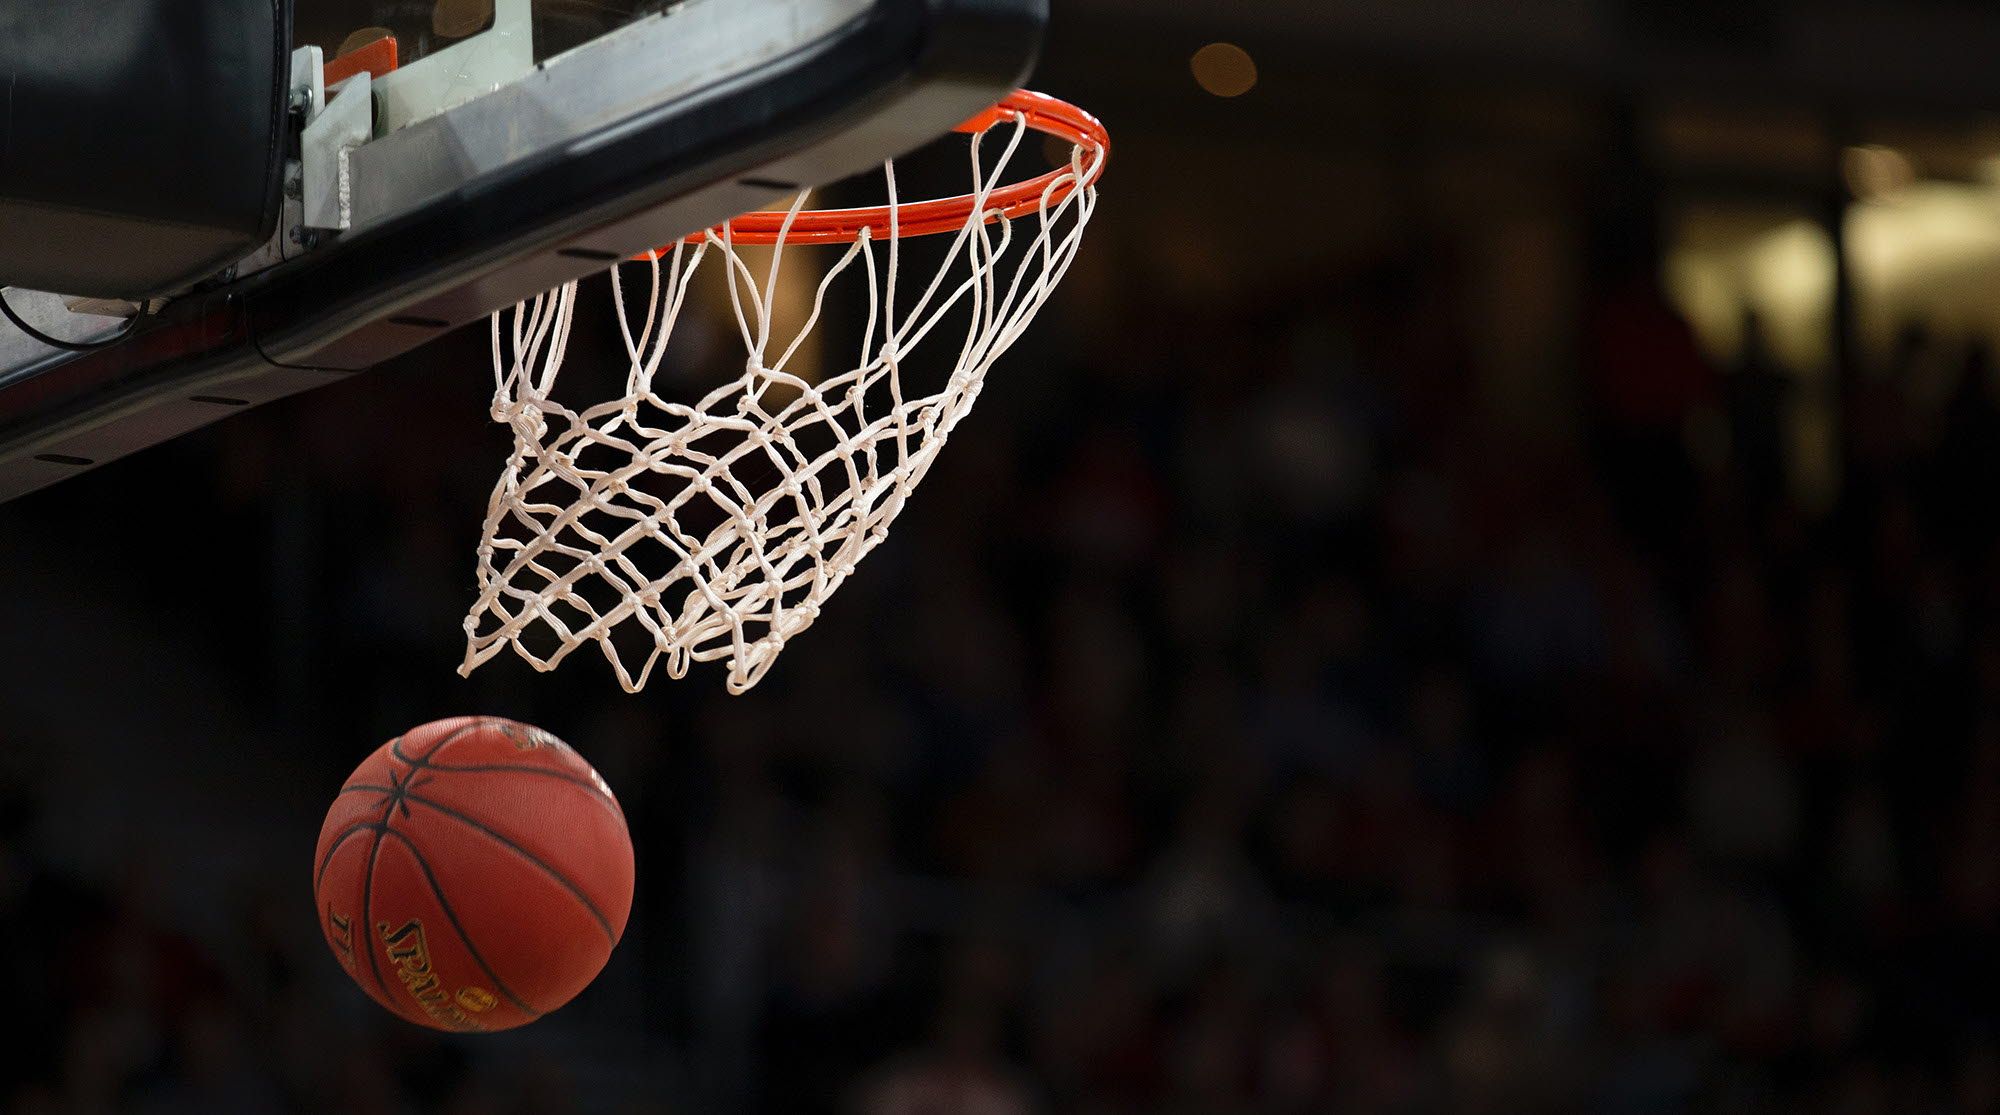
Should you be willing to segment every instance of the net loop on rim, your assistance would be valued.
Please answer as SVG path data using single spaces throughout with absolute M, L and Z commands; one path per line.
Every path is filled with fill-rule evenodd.
M 621 394 L 576 409 L 555 397 L 575 315 L 575 282 L 493 315 L 494 419 L 512 432 L 515 444 L 489 501 L 478 552 L 478 596 L 466 618 L 465 674 L 507 648 L 546 671 L 585 644 L 596 644 L 628 693 L 641 689 L 657 666 L 678 679 L 694 661 L 726 661 L 728 690 L 741 694 L 762 679 L 787 641 L 813 624 L 827 600 L 886 535 L 948 437 L 976 400 L 988 370 L 1024 332 L 1076 258 L 1109 152 L 1109 138 L 1095 118 L 1054 98 L 1020 90 L 966 124 L 973 190 L 957 198 L 902 202 L 893 161 L 883 168 L 886 205 L 812 211 L 803 192 L 784 210 L 748 214 L 644 255 L 645 298 L 631 299 L 620 266 L 611 268 L 613 299 L 627 365 Z M 703 275 L 721 283 L 745 353 L 739 376 L 689 403 L 660 392 L 671 340 Z M 860 349 L 849 364 L 827 352 L 803 357 L 820 321 L 858 286 L 861 290 Z M 805 266 L 822 266 L 800 325 L 777 328 L 781 273 L 798 248 L 819 245 Z M 1069 143 L 1068 161 L 1040 175 L 1007 183 L 1007 169 L 1034 133 Z M 951 235 L 935 271 L 912 282 L 910 239 Z

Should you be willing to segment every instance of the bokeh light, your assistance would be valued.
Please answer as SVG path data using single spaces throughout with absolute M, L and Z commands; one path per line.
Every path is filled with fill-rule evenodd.
M 1242 48 L 1232 43 L 1216 42 L 1203 47 L 1192 56 L 1190 66 L 1197 84 L 1205 91 L 1218 97 L 1231 98 L 1243 95 L 1255 87 L 1259 75 L 1254 59 Z
M 1849 147 L 1842 156 L 1843 175 L 1851 191 L 1856 197 L 1866 200 L 1879 199 L 1911 185 L 1916 179 L 1916 172 L 1908 157 L 1893 148 L 1877 145 Z

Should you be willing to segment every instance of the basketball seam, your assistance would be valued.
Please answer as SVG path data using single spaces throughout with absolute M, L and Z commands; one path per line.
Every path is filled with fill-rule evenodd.
M 438 756 L 451 745 L 483 728 L 489 727 L 496 723 L 496 718 L 485 716 L 474 716 L 471 722 L 456 729 L 440 740 L 424 754 L 423 759 L 427 763 Z
M 316 898 L 323 882 L 324 874 L 330 864 L 332 858 L 348 838 L 361 831 L 380 828 L 380 823 L 372 821 L 359 821 L 336 834 L 324 857 L 320 861 L 315 870 L 314 877 L 314 890 Z
M 529 1006 L 502 981 L 485 960 L 464 929 L 418 846 L 408 835 L 397 831 L 393 826 L 384 829 L 384 835 L 395 837 L 405 844 L 450 924 L 471 957 L 499 991 L 518 1008 L 533 1018 L 540 1018 L 542 1013 Z
M 488 837 L 546 874 L 574 896 L 598 923 L 609 941 L 615 946 L 619 937 L 613 930 L 608 918 L 578 886 L 560 872 L 511 839 L 474 818 L 433 800 L 409 792 L 404 799 L 434 810 L 458 821 Z
M 394 788 L 390 787 L 367 784 L 351 784 L 342 787 L 337 796 L 344 796 L 351 793 L 363 792 L 394 793 Z
M 484 716 L 475 716 L 472 723 L 455 730 L 428 750 L 422 758 L 419 765 L 428 765 L 444 752 L 449 746 L 480 728 L 495 726 L 507 722 L 503 719 Z
M 420 766 L 425 764 L 446 746 L 489 722 L 487 717 L 475 716 L 470 718 L 470 722 L 455 729 L 430 746 L 423 756 L 413 759 L 403 754 L 402 745 L 408 734 L 397 736 L 390 744 L 391 753 L 401 760 L 414 766 Z
M 401 737 L 391 742 L 389 749 L 392 757 L 415 769 L 463 773 L 508 772 L 536 774 L 557 778 L 583 787 L 611 807 L 623 824 L 624 818 L 622 810 L 615 798 L 595 781 L 568 771 L 522 764 L 485 764 L 451 765 L 434 763 L 433 759 L 445 746 L 459 738 L 462 732 L 457 732 L 420 757 L 412 758 L 401 751 Z
M 375 839 L 371 848 L 367 870 L 365 875 L 362 914 L 363 936 L 367 946 L 365 950 L 369 959 L 371 972 L 382 992 L 384 1004 L 394 1009 L 395 997 L 388 987 L 380 971 L 373 942 L 374 929 L 371 915 L 373 883 L 382 845 L 382 836 L 387 831 L 386 824 L 375 829 Z
M 566 771 L 523 764 L 490 764 L 448 765 L 429 762 L 422 764 L 423 769 L 457 773 L 509 772 L 544 775 L 566 781 L 590 790 L 595 796 L 615 806 L 616 802 L 589 778 Z

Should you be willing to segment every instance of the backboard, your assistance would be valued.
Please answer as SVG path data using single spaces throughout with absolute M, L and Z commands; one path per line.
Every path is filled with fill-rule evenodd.
M 48 347 L 0 323 L 0 499 L 13 498 L 251 406 L 355 373 L 493 312 L 812 185 L 850 176 L 940 136 L 1014 89 L 1034 59 L 1047 0 L 685 0 L 681 3 L 556 0 L 298 0 L 293 16 L 292 141 L 283 221 L 266 249 L 148 309 L 123 335 L 116 317 L 75 317 L 57 295 L 10 290 L 7 298 L 26 318 L 67 339 L 118 336 L 117 342 L 83 353 Z M 396 39 L 392 63 L 340 67 L 386 35 Z M 119 306 L 81 306 L 115 316 Z

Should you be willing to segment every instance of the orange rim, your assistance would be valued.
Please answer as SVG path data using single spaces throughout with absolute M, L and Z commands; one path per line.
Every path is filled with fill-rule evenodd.
M 954 130 L 975 135 L 1007 122 L 1020 120 L 1031 130 L 1062 139 L 1084 149 L 1081 177 L 1072 166 L 1059 167 L 1031 179 L 994 189 L 984 200 L 988 220 L 1016 218 L 1062 202 L 1078 189 L 1096 185 L 1111 153 L 1108 131 L 1093 115 L 1058 98 L 1018 89 L 991 108 L 960 125 Z M 712 233 L 744 245 L 852 243 L 865 232 L 876 238 L 892 235 L 907 238 L 959 231 L 965 227 L 980 199 L 969 193 L 955 197 L 900 205 L 830 210 L 802 210 L 797 213 L 760 211 L 744 214 L 720 226 L 687 237 L 686 243 L 701 244 Z M 641 260 L 673 250 L 670 245 L 634 258 Z

